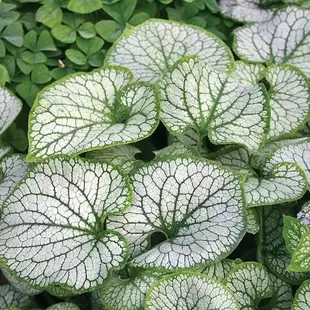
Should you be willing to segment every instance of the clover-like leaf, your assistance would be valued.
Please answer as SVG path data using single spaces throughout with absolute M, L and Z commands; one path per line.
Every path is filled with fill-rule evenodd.
M 200 59 L 214 69 L 224 71 L 230 70 L 233 66 L 233 56 L 229 49 L 222 41 L 212 34 L 200 28 L 190 25 L 186 25 L 175 22 L 164 20 L 149 19 L 142 24 L 124 33 L 122 37 L 116 41 L 107 54 L 105 60 L 105 64 L 114 64 L 126 66 L 133 72 L 136 80 L 153 82 L 159 79 L 162 75 L 166 73 L 173 64 L 182 57 L 192 55 L 198 55 Z
M 310 232 L 310 226 L 302 224 L 300 220 L 296 218 L 284 215 L 283 220 L 284 227 L 283 230 L 283 234 L 287 250 L 291 254 L 295 251 L 298 246 L 299 243 L 302 236 L 309 232 Z
M 0 206 L 6 197 L 11 193 L 15 186 L 17 182 L 19 182 L 25 175 L 29 169 L 29 164 L 26 163 L 24 155 L 17 154 L 13 154 L 12 156 L 6 157 L 1 161 L 0 166 Z
M 304 234 L 303 234 L 297 247 L 293 252 L 290 265 L 288 266 L 288 270 L 292 271 L 301 272 L 310 272 L 310 231 L 309 231 Z
M 8 307 L 14 307 L 12 306 L 21 307 L 27 307 L 30 305 L 31 301 L 31 297 L 15 290 L 13 286 L 7 284 L 5 285 L 1 285 L 0 288 L 0 309 L 5 309 Z
M 172 69 L 159 83 L 159 87 L 161 95 L 162 120 L 170 132 L 176 135 L 185 133 L 188 128 L 193 128 L 199 135 L 201 140 L 203 136 L 208 135 L 211 141 L 216 144 L 240 143 L 246 146 L 253 151 L 257 151 L 262 145 L 268 126 L 268 113 L 267 100 L 264 86 L 260 85 L 254 85 L 242 84 L 224 73 L 217 72 L 205 65 L 195 57 L 184 57 L 175 64 Z
M 310 277 L 310 273 L 295 272 L 287 271 L 290 261 L 290 256 L 286 248 L 283 236 L 283 214 L 288 211 L 285 207 L 275 208 L 272 206 L 267 206 L 258 209 L 261 215 L 261 228 L 259 232 L 260 244 L 258 248 L 259 250 L 258 256 L 266 268 L 283 280 L 294 285 L 299 285 L 306 279 Z
M 310 308 L 310 280 L 306 280 L 308 281 L 304 281 L 300 287 L 298 289 L 295 294 L 291 310 L 305 310 Z
M 268 275 L 268 273 L 264 266 L 256 262 L 245 262 L 234 267 L 226 277 L 224 283 L 232 292 L 236 298 L 240 306 L 240 310 L 249 309 L 256 309 L 260 301 L 263 299 L 271 297 L 273 292 L 273 286 Z
M 224 16 L 235 20 L 241 22 L 261 22 L 268 21 L 272 16 L 273 10 L 269 9 L 265 9 L 261 7 L 261 0 L 220 0 L 219 5 L 221 12 Z
M 264 65 L 260 64 L 252 64 L 241 61 L 236 61 L 235 65 L 235 69 L 230 76 L 244 84 L 256 84 L 258 83 L 264 78 L 266 69 Z
M 229 290 L 220 283 L 201 274 L 189 273 L 177 273 L 163 278 L 154 284 L 147 293 L 145 305 L 145 310 L 163 310 L 180 309 L 203 310 L 236 310 L 240 309 L 235 298 Z
M 260 229 L 260 218 L 258 212 L 255 208 L 249 208 L 246 210 L 247 218 L 247 233 L 254 234 L 256 234 Z
M 100 295 L 104 305 L 109 309 L 118 310 L 143 310 L 144 308 L 145 296 L 148 289 L 158 280 L 162 277 L 162 274 L 151 271 L 139 271 L 134 273 L 131 277 L 127 279 L 113 278 L 108 279 L 100 289 Z
M 134 166 L 137 161 L 135 158 L 135 155 L 142 152 L 139 149 L 131 145 L 120 145 L 122 146 L 117 146 L 106 149 L 93 151 L 87 153 L 86 157 L 90 159 L 99 160 L 105 160 L 110 162 L 121 167 L 124 170 L 128 172 L 132 170 Z
M 269 20 L 265 22 L 246 25 L 236 30 L 235 33 L 234 50 L 240 58 L 251 62 L 282 63 L 290 64 L 299 68 L 309 77 L 310 75 L 310 55 L 309 51 L 310 37 L 310 10 L 306 10 L 295 6 L 290 6 L 280 10 Z
M 110 269 L 122 268 L 128 256 L 127 243 L 124 238 L 114 231 L 108 231 L 103 228 L 103 221 L 108 214 L 119 214 L 131 204 L 131 189 L 128 178 L 121 173 L 114 167 L 104 163 L 95 163 L 80 159 L 55 158 L 40 163 L 34 167 L 4 203 L 0 225 L 0 259 L 2 263 L 19 277 L 34 286 L 44 288 L 54 284 L 60 285 L 71 290 L 92 290 L 106 278 Z
M 33 106 L 30 116 L 29 150 L 28 159 L 32 161 L 55 154 L 77 154 L 85 151 L 123 144 L 127 144 L 147 137 L 155 130 L 159 121 L 159 102 L 156 89 L 149 83 L 132 83 L 132 74 L 126 68 L 116 67 L 104 67 L 90 73 L 75 74 L 56 82 L 48 87 L 39 94 Z
M 273 166 L 281 162 L 292 162 L 297 164 L 303 169 L 306 174 L 308 181 L 308 188 L 310 184 L 310 138 L 299 138 L 301 139 L 286 140 L 282 141 L 278 146 L 273 148 L 270 152 L 266 158 L 264 166 L 263 171 L 270 171 Z
M 20 100 L 7 89 L 3 87 L 0 87 L 0 134 L 2 134 L 9 126 L 14 120 L 20 112 L 22 108 L 22 104 Z
M 223 259 L 215 264 L 205 267 L 201 272 L 209 277 L 222 282 L 227 275 L 231 270 L 233 268 L 243 262 L 239 259 L 234 260 L 228 259 Z
M 299 70 L 293 67 L 286 65 L 275 65 L 267 68 L 266 75 L 266 79 L 270 85 L 270 91 L 269 89 L 271 114 L 270 123 L 270 130 L 267 138 L 272 139 L 292 133 L 301 128 L 305 123 L 310 111 L 310 87 L 306 76 Z
M 305 173 L 299 166 L 294 163 L 287 163 L 285 162 L 274 165 L 269 173 L 264 175 L 263 178 L 257 177 L 249 177 L 245 183 L 245 191 L 247 206 L 249 207 L 253 206 L 278 204 L 298 200 L 303 196 L 307 189 L 307 179 Z
M 245 234 L 245 215 L 242 188 L 242 180 L 241 176 L 225 169 L 212 162 L 196 158 L 172 158 L 153 162 L 137 170 L 133 175 L 134 201 L 131 207 L 121 216 L 113 216 L 108 219 L 107 228 L 115 229 L 124 235 L 128 241 L 133 259 L 130 263 L 135 266 L 162 268 L 187 268 L 204 263 L 210 264 L 225 257 L 233 251 Z M 166 240 L 149 250 L 151 235 L 156 232 L 162 234 Z

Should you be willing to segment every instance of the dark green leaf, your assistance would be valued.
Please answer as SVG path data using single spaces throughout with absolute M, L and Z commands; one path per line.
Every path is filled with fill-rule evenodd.
M 21 47 L 23 44 L 23 36 L 24 34 L 22 26 L 20 22 L 16 22 L 7 26 L 3 32 L 2 33 L 2 38 L 6 40 L 12 44 L 18 47 Z
M 75 73 L 76 71 L 74 69 L 70 68 L 54 68 L 54 69 L 50 71 L 50 75 L 51 75 L 53 79 L 57 80 L 64 77 L 65 76 L 69 74 Z
M 50 33 L 46 30 L 44 30 L 39 36 L 37 44 L 37 51 L 56 51 L 57 49 L 54 43 L 54 41 Z
M 48 67 L 43 64 L 39 64 L 35 66 L 31 73 L 31 79 L 33 83 L 39 84 L 43 84 L 49 82 L 52 78 L 49 71 Z
M 35 31 L 36 30 L 32 30 L 28 32 L 27 32 L 24 38 L 23 46 L 32 51 L 36 51 L 37 45 L 37 35 Z
M 8 71 L 5 66 L 4 66 L 0 64 L 0 86 L 4 86 L 7 82 L 10 82 L 9 72 Z
M 6 50 L 4 42 L 0 39 L 0 58 L 4 57 L 6 53 Z
M 112 20 L 103 20 L 105 21 L 101 21 L 96 24 L 96 30 L 99 35 L 105 40 L 109 42 L 113 42 L 122 34 L 123 30 L 122 26 L 118 23 Z
M 26 63 L 26 62 L 21 59 L 17 59 L 16 61 L 19 68 L 22 72 L 23 73 L 27 75 L 33 70 L 34 66 L 34 65 Z
M 76 43 L 79 49 L 88 57 L 89 57 L 94 54 L 101 50 L 104 44 L 104 42 L 101 38 L 97 37 L 95 37 L 91 39 L 86 39 L 79 37 L 78 39 L 77 37 Z
M 65 25 L 58 25 L 54 27 L 53 27 L 51 32 L 54 37 L 55 38 L 60 41 L 67 44 L 74 43 L 76 39 L 76 31 L 70 27 Z
M 212 13 L 218 13 L 220 10 L 216 1 L 217 0 L 204 0 L 204 2 L 208 8 Z
M 35 13 L 31 12 L 26 12 L 20 19 L 20 21 L 27 30 L 30 30 L 36 27 Z
M 83 14 L 91 13 L 92 12 L 98 10 L 102 8 L 102 4 L 100 0 L 70 0 L 68 4 L 68 9 L 76 13 Z
M 92 55 L 88 60 L 89 65 L 93 67 L 99 67 L 103 65 L 104 57 L 105 57 L 105 53 L 102 51 L 101 51 L 97 53 Z
M 74 63 L 78 65 L 85 65 L 87 62 L 87 58 L 84 54 L 77 50 L 71 49 L 69 49 L 65 51 L 66 56 Z
M 9 55 L 5 56 L 7 57 L 1 58 L 0 59 L 0 64 L 4 65 L 8 71 L 11 79 L 13 78 L 15 74 L 16 66 L 15 58 L 13 56 Z
M 137 2 L 137 0 L 120 0 L 120 1 L 111 5 L 103 5 L 103 7 L 104 11 L 108 14 L 120 24 L 124 26 L 130 18 L 136 6 Z
M 134 25 L 134 26 L 139 24 L 145 21 L 150 18 L 148 14 L 144 12 L 141 12 L 134 14 L 130 20 L 129 19 L 129 24 Z
M 21 54 L 22 60 L 29 64 L 36 64 L 45 63 L 47 59 L 45 55 L 41 52 L 35 52 L 33 53 L 29 51 L 26 51 Z
M 2 29 L 6 26 L 11 24 L 18 20 L 18 19 L 20 15 L 19 13 L 14 11 L 2 12 L 0 10 L 0 29 Z M 3 5 L 4 4 L 0 4 L 1 5 Z
M 28 141 L 26 133 L 21 129 L 17 128 L 15 123 L 13 123 L 5 132 L 3 135 L 3 140 L 7 142 L 10 146 L 14 147 L 18 152 L 24 152 L 27 150 L 28 146 Z

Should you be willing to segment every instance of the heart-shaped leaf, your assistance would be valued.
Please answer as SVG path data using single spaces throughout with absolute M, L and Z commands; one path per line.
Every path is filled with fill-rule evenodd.
M 145 305 L 145 310 L 162 310 L 181 309 L 204 310 L 210 310 L 214 309 L 221 310 L 236 310 L 240 309 L 235 298 L 229 290 L 220 283 L 201 274 L 189 273 L 180 273 L 164 277 L 153 285 L 147 293 Z
M 105 282 L 103 286 L 101 286 L 100 291 L 100 295 L 104 305 L 109 309 L 118 310 L 144 310 L 145 295 L 148 289 L 158 280 L 162 277 L 162 274 L 151 271 L 139 271 L 134 272 L 129 279 L 111 278 Z
M 272 16 L 274 10 L 268 9 L 264 9 L 261 5 L 261 0 L 220 0 L 219 5 L 220 10 L 222 14 L 226 17 L 233 19 L 240 22 L 261 22 L 268 21 Z
M 286 65 L 275 65 L 267 68 L 266 75 L 266 79 L 270 85 L 270 91 L 269 89 L 271 114 L 270 121 L 270 130 L 268 134 L 268 139 L 280 138 L 278 137 L 292 133 L 303 127 L 309 115 L 310 109 L 310 87 L 306 76 L 299 70 L 293 67 Z
M 7 89 L 3 87 L 0 87 L 0 116 L 1 114 L 0 121 L 0 134 L 2 134 L 9 126 L 14 120 L 20 112 L 22 108 L 22 104 L 20 100 L 15 96 Z
M 235 70 L 232 72 L 231 77 L 239 81 L 244 84 L 256 84 L 258 83 L 264 78 L 266 69 L 264 65 L 260 64 L 252 64 L 241 61 L 236 61 L 235 66 L 236 64 Z
M 118 230 L 127 238 L 133 259 L 130 263 L 135 266 L 162 268 L 188 268 L 198 264 L 210 264 L 225 257 L 233 251 L 245 234 L 245 215 L 242 190 L 242 179 L 240 175 L 231 172 L 213 163 L 201 159 L 173 158 L 156 161 L 137 170 L 133 175 L 134 201 L 131 207 L 121 216 L 115 216 L 108 218 L 107 228 Z M 158 232 L 165 236 L 165 241 L 149 249 L 151 235 Z
M 267 271 L 264 266 L 256 262 L 245 262 L 234 267 L 226 277 L 224 283 L 231 291 L 236 298 L 240 306 L 240 310 L 251 309 L 255 309 L 258 305 L 261 300 L 267 298 L 271 297 L 273 293 L 273 286 L 271 282 Z
M 260 23 L 249 24 L 236 30 L 235 33 L 234 50 L 240 58 L 251 62 L 282 63 L 290 64 L 299 68 L 309 77 L 310 75 L 310 55 L 308 47 L 310 43 L 310 34 L 309 30 L 310 22 L 310 10 L 306 10 L 295 6 L 290 6 L 280 10 L 268 21 Z
M 216 144 L 221 144 L 238 143 L 243 144 L 253 151 L 257 151 L 261 146 L 264 140 L 268 127 L 268 103 L 264 86 L 260 85 L 245 85 L 223 73 L 216 72 L 214 69 L 210 68 L 196 58 L 190 57 L 185 57 L 175 63 L 171 70 L 159 83 L 159 87 L 161 95 L 162 120 L 170 132 L 175 135 L 185 133 L 188 128 L 192 128 L 199 134 L 200 140 L 207 135 L 212 142 Z
M 303 282 L 301 286 L 298 289 L 295 294 L 292 307 L 291 310 L 305 310 L 310 308 L 310 280 L 306 280 L 308 281 Z
M 7 199 L 4 204 L 0 225 L 0 254 L 1 262 L 19 277 L 34 286 L 44 288 L 54 284 L 58 284 L 72 290 L 92 290 L 106 278 L 110 269 L 121 268 L 124 264 L 128 256 L 127 243 L 120 234 L 103 229 L 103 221 L 108 214 L 118 214 L 122 212 L 131 204 L 131 190 L 128 178 L 113 167 L 104 163 L 95 163 L 80 159 L 54 158 L 36 165 Z
M 141 81 L 157 81 L 178 59 L 188 55 L 198 55 L 201 60 L 208 64 L 212 68 L 223 71 L 229 71 L 233 66 L 233 57 L 229 49 L 222 41 L 212 34 L 198 27 L 165 20 L 151 19 L 123 34 L 123 36 L 117 40 L 107 54 L 105 60 L 106 64 L 112 64 L 123 65 L 129 68 L 134 74 L 135 79 Z
M 159 101 L 156 89 L 149 83 L 131 83 L 132 75 L 126 68 L 118 67 L 104 67 L 89 73 L 75 74 L 54 83 L 38 95 L 32 109 L 30 118 L 29 149 L 28 160 L 33 161 L 56 154 L 78 154 L 82 152 L 122 144 L 127 144 L 147 137 L 155 130 L 159 121 Z

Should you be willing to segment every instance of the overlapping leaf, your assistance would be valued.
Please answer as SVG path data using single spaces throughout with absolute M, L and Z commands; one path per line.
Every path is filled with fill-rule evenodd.
M 200 140 L 207 135 L 213 143 L 218 144 L 240 143 L 246 146 L 253 151 L 257 151 L 261 146 L 265 137 L 268 127 L 268 104 L 265 92 L 265 88 L 261 85 L 253 85 L 243 84 L 223 73 L 217 72 L 207 66 L 196 58 L 190 57 L 185 57 L 176 63 L 173 68 L 159 83 L 161 95 L 162 120 L 165 124 L 169 131 L 176 135 L 185 133 L 190 128 L 194 129 L 199 135 Z
M 272 283 L 269 278 L 267 270 L 260 264 L 255 262 L 245 262 L 234 267 L 226 277 L 224 283 L 231 291 L 236 298 L 240 306 L 240 310 L 249 309 L 255 309 L 258 305 L 261 300 L 267 298 L 271 297 L 273 293 L 273 287 Z
M 235 310 L 239 309 L 238 304 L 234 297 L 228 289 L 218 282 L 201 274 L 185 273 L 180 273 L 165 277 L 160 280 L 151 287 L 147 294 L 145 306 L 145 310 L 162 310 L 181 309 L 204 310 Z
M 306 281 L 298 288 L 294 297 L 293 304 L 291 310 L 302 310 L 309 309 L 310 307 L 310 280 Z
M 61 302 L 63 303 L 58 303 L 51 306 L 46 309 L 47 310 L 80 310 L 80 308 L 76 305 L 72 303 L 68 302 Z
M 268 134 L 268 138 L 271 139 L 277 138 L 281 136 L 290 134 L 301 128 L 305 123 L 308 117 L 310 109 L 310 88 L 306 76 L 298 70 L 290 66 L 284 65 L 269 66 L 266 72 L 266 79 L 270 85 L 270 91 L 269 89 L 271 114 L 270 123 L 270 130 Z
M 186 158 L 181 157 L 158 161 L 139 169 L 133 174 L 134 201 L 131 207 L 121 216 L 113 216 L 108 219 L 107 228 L 115 229 L 124 235 L 128 241 L 133 259 L 130 264 L 137 266 L 163 268 L 180 268 L 191 267 L 200 263 L 211 263 L 228 255 L 239 243 L 245 232 L 245 215 L 243 197 L 241 185 L 241 176 L 205 160 Z M 164 234 L 166 240 L 150 249 L 150 241 L 152 234 L 157 232 Z
M 222 41 L 212 34 L 200 28 L 189 25 L 182 24 L 165 20 L 151 19 L 125 33 L 114 45 L 109 51 L 105 59 L 106 64 L 122 65 L 128 67 L 134 74 L 136 80 L 153 82 L 157 80 L 179 59 L 185 56 L 192 55 L 198 55 L 201 60 L 208 64 L 212 68 L 223 71 L 227 71 L 233 67 L 233 56 L 229 49 Z
M 265 9 L 261 7 L 261 0 L 220 0 L 219 6 L 221 13 L 225 16 L 241 22 L 261 22 L 268 21 L 272 16 L 273 10 L 269 9 Z
M 290 6 L 280 10 L 268 21 L 260 23 L 249 24 L 236 30 L 235 33 L 234 50 L 240 58 L 251 62 L 282 63 L 290 64 L 299 68 L 309 77 L 310 75 L 310 55 L 309 51 L 310 35 L 310 10 L 303 9 L 295 6 Z
M 115 232 L 103 230 L 103 220 L 109 214 L 119 214 L 131 204 L 131 189 L 128 178 L 124 176 L 112 166 L 104 163 L 95 163 L 79 159 L 54 158 L 36 165 L 8 198 L 5 202 L 0 223 L 0 245 L 1 261 L 19 277 L 26 280 L 32 285 L 43 288 L 55 284 L 62 285 L 66 288 L 73 290 L 92 290 L 106 278 L 110 269 L 122 267 L 128 256 L 127 243 L 124 238 Z
M 13 286 L 7 284 L 5 285 L 1 285 L 0 288 L 0 308 L 2 309 L 15 306 L 18 307 L 27 307 L 30 305 L 31 301 L 31 297 L 15 290 Z
M 258 83 L 264 78 L 266 69 L 264 65 L 260 64 L 251 64 L 246 62 L 240 61 L 236 61 L 235 65 L 235 69 L 230 76 L 237 80 L 238 80 L 243 84 L 256 84 Z
M 32 161 L 50 156 L 54 154 L 77 154 L 85 151 L 117 145 L 126 144 L 145 138 L 153 132 L 158 125 L 159 105 L 157 92 L 152 85 L 145 83 L 131 83 L 133 74 L 125 68 L 115 67 L 105 67 L 89 73 L 82 73 L 67 77 L 53 84 L 40 93 L 37 98 L 30 115 L 30 128 L 29 139 L 30 145 L 28 159 Z
M 22 104 L 20 100 L 10 92 L 10 91 L 3 87 L 0 87 L 0 134 L 2 134 L 14 120 L 20 112 L 22 108 Z
M 254 208 L 251 208 L 246 210 L 247 218 L 247 233 L 254 234 L 256 234 L 260 229 L 260 219 L 258 211 Z

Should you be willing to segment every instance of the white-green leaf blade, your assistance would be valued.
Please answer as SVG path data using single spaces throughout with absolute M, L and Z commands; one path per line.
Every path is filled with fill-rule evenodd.
M 264 65 L 260 64 L 253 64 L 241 61 L 236 61 L 235 65 L 236 65 L 235 69 L 230 76 L 237 80 L 238 80 L 244 84 L 256 84 L 258 83 L 264 78 L 266 69 Z
M 263 22 L 268 20 L 272 17 L 273 11 L 270 9 L 266 9 L 262 8 L 260 4 L 261 4 L 259 0 L 238 0 L 240 1 L 232 0 L 222 0 L 218 3 L 222 14 L 226 17 L 231 18 L 240 22 Z
M 246 212 L 247 216 L 247 233 L 254 234 L 258 233 L 258 232 L 260 229 L 260 218 L 258 212 L 255 208 L 247 208 Z
M 172 134 L 177 135 L 183 134 L 190 128 L 198 132 L 201 138 L 207 134 L 212 142 L 216 144 L 223 144 L 236 143 L 243 144 L 251 150 L 256 151 L 261 147 L 267 131 L 268 111 L 267 100 L 264 87 L 260 85 L 254 85 L 242 84 L 224 73 L 217 72 L 204 64 L 196 58 L 190 57 L 185 57 L 176 63 L 173 68 L 159 83 L 159 87 L 161 95 L 161 106 L 162 112 L 161 119 Z
M 286 63 L 300 68 L 309 78 L 310 74 L 310 55 L 309 51 L 310 35 L 310 10 L 303 9 L 295 6 L 290 6 L 276 12 L 274 16 L 268 21 L 260 23 L 249 24 L 236 30 L 235 33 L 234 50 L 241 59 L 253 62 L 280 63 Z
M 272 167 L 271 171 L 266 175 L 261 178 L 252 176 L 247 179 L 245 183 L 245 190 L 246 202 L 248 207 L 270 205 L 288 202 L 298 200 L 303 196 L 307 189 L 307 179 L 305 173 L 299 166 L 294 163 L 282 163 L 280 162 Z
M 22 108 L 22 104 L 20 100 L 7 89 L 4 87 L 0 87 L 0 134 L 2 134 L 9 126 L 15 119 L 20 112 Z
M 245 214 L 243 196 L 241 184 L 242 177 L 210 162 L 196 158 L 173 158 L 160 160 L 137 170 L 133 175 L 134 201 L 131 207 L 121 216 L 113 216 L 108 219 L 107 227 L 119 231 L 128 241 L 133 259 L 130 263 L 134 266 L 172 269 L 179 268 L 188 268 L 200 263 L 209 264 L 227 256 L 235 248 L 242 238 L 245 232 Z M 159 244 L 148 251 L 148 240 L 152 233 L 160 231 L 168 237 L 166 241 Z
M 155 130 L 159 121 L 159 104 L 157 92 L 153 85 L 145 83 L 132 83 L 132 73 L 125 68 L 109 66 L 89 73 L 80 73 L 66 77 L 43 90 L 37 97 L 30 114 L 29 127 L 29 141 L 30 145 L 28 159 L 31 161 L 57 154 L 65 154 L 72 155 L 91 150 L 131 143 L 147 137 Z
M 121 38 L 117 40 L 107 54 L 105 61 L 106 64 L 120 65 L 128 67 L 134 74 L 136 80 L 153 82 L 157 80 L 179 59 L 185 56 L 194 55 L 198 55 L 200 59 L 213 68 L 222 71 L 229 71 L 233 66 L 233 56 L 229 49 L 222 41 L 212 34 L 200 28 L 171 21 L 151 19 L 125 33 Z
M 76 305 L 72 303 L 68 302 L 61 302 L 63 303 L 58 303 L 51 306 L 46 309 L 47 310 L 80 310 L 80 308 Z
M 269 92 L 270 96 L 270 107 L 271 111 L 270 126 L 270 130 L 268 134 L 268 138 L 271 139 L 277 138 L 281 136 L 290 134 L 301 128 L 305 123 L 310 111 L 310 90 L 309 83 L 306 76 L 301 72 L 295 68 L 285 65 L 268 66 L 266 73 L 266 78 L 270 85 L 271 89 Z
M 119 310 L 144 310 L 145 295 L 148 289 L 158 280 L 162 277 L 162 274 L 151 271 L 142 271 L 135 274 L 128 279 L 122 279 L 112 278 L 106 281 L 100 289 L 100 293 L 101 299 L 108 309 Z
M 0 308 L 3 309 L 7 307 L 15 306 L 18 307 L 26 307 L 30 305 L 31 301 L 31 297 L 15 290 L 14 287 L 8 284 L 6 284 L 0 286 Z
M 0 206 L 5 199 L 12 191 L 16 185 L 26 174 L 29 169 L 29 165 L 25 161 L 25 156 L 20 154 L 13 154 L 12 156 L 6 157 L 2 160 L 0 164 L 2 177 L 0 179 Z
M 110 269 L 122 268 L 128 256 L 127 242 L 116 232 L 104 230 L 101 221 L 102 216 L 109 214 L 119 214 L 130 205 L 132 193 L 128 178 L 122 174 L 114 167 L 104 163 L 95 163 L 80 159 L 55 158 L 36 165 L 22 181 L 6 201 L 3 208 L 0 226 L 1 235 L 0 240 L 0 260 L 19 277 L 35 287 L 47 287 L 54 284 L 62 285 L 68 289 L 81 291 L 92 290 L 106 278 Z
M 310 231 L 308 231 L 302 236 L 300 241 L 297 247 L 293 252 L 290 265 L 288 266 L 288 270 L 298 272 L 310 272 Z
M 305 310 L 310 308 L 310 280 L 303 282 L 301 286 L 298 289 L 295 294 L 292 307 L 291 310 Z
M 160 280 L 148 291 L 146 299 L 145 308 L 147 310 L 163 310 L 180 309 L 203 310 L 238 310 L 239 307 L 234 297 L 228 289 L 218 282 L 201 274 L 185 273 L 180 273 L 165 277 Z
M 268 298 L 272 296 L 273 290 L 272 282 L 271 282 L 267 271 L 264 266 L 256 262 L 245 262 L 234 267 L 226 277 L 224 283 L 231 291 L 236 298 L 240 306 L 240 310 L 247 310 L 254 309 L 262 299 Z

